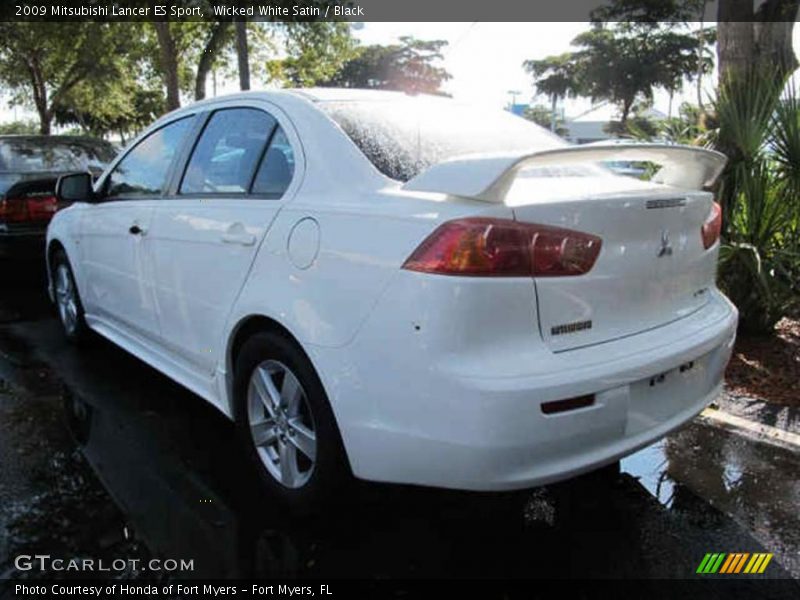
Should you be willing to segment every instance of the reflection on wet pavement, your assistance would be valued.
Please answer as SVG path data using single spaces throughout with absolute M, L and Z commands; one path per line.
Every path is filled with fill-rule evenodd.
M 624 461 L 622 476 L 591 476 L 533 492 L 509 494 L 471 494 L 395 486 L 364 485 L 335 512 L 314 518 L 295 517 L 263 495 L 235 446 L 233 426 L 200 399 L 107 342 L 98 339 L 79 353 L 64 343 L 52 318 L 0 325 L 0 377 L 23 389 L 35 388 L 38 372 L 58 390 L 58 410 L 76 443 L 121 512 L 119 526 L 156 556 L 195 559 L 194 577 L 459 577 L 690 578 L 706 552 L 775 552 L 777 556 L 763 577 L 800 577 L 798 511 L 797 454 L 753 442 L 698 421 Z M 8 558 L 0 553 L 0 573 Z
M 731 516 L 766 547 L 780 555 L 784 566 L 796 577 L 800 577 L 800 478 L 797 473 L 800 458 L 796 452 L 773 445 L 757 443 L 706 423 L 698 422 L 623 461 L 626 470 L 639 475 L 641 483 L 667 507 L 680 511 L 687 501 L 683 494 L 688 489 L 717 509 Z

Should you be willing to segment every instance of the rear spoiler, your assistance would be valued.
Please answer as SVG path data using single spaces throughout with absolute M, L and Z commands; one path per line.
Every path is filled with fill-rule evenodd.
M 608 145 L 572 146 L 527 154 L 472 155 L 455 158 L 435 165 L 408 181 L 402 188 L 411 191 L 435 192 L 472 198 L 489 202 L 499 202 L 503 200 L 520 170 L 531 167 L 619 161 L 651 162 L 662 166 L 650 181 L 679 188 L 700 190 L 710 188 L 724 169 L 727 159 L 723 153 L 691 146 L 656 144 L 633 144 L 629 145 L 607 144 Z

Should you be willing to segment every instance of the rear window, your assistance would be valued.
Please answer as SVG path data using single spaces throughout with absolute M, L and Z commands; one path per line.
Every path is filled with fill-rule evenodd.
M 322 102 L 318 105 L 340 126 L 378 170 L 393 179 L 405 182 L 434 164 L 458 156 L 479 153 L 497 153 L 517 151 L 538 151 L 566 146 L 565 142 L 550 132 L 522 118 L 500 110 L 478 108 L 448 99 L 423 96 L 383 101 L 340 101 Z
M 20 138 L 0 140 L 0 171 L 22 173 L 36 172 L 87 171 L 98 173 L 113 159 L 116 153 L 112 145 L 101 141 L 77 140 L 35 139 Z

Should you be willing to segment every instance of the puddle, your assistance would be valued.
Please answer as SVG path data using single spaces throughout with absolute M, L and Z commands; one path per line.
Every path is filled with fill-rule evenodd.
M 783 564 L 796 578 L 800 578 L 800 480 L 798 473 L 800 453 L 780 447 L 755 441 L 701 421 L 697 421 L 660 442 L 624 460 L 623 469 L 635 477 L 665 507 L 681 510 L 686 492 L 702 498 L 712 507 L 729 515 L 738 523 L 749 530 L 757 540 L 772 552 L 780 553 Z M 696 515 L 701 513 L 693 508 Z
M 0 359 L 13 389 L 25 389 L 25 403 L 15 396 L 9 403 L 22 407 L 20 421 L 0 418 L 0 464 L 18 459 L 2 457 L 2 440 L 10 433 L 33 440 L 58 440 L 41 469 L 55 481 L 49 496 L 39 496 L 38 479 L 17 497 L 29 509 L 13 516 L 9 530 L 15 533 L 0 548 L 0 573 L 5 569 L 11 553 L 23 548 L 44 553 L 66 552 L 81 556 L 154 556 L 195 560 L 191 577 L 512 578 L 690 578 L 708 551 L 767 551 L 777 553 L 765 577 L 788 577 L 785 567 L 798 575 L 798 457 L 697 422 L 625 460 L 619 477 L 587 477 L 532 492 L 509 494 L 471 494 L 385 485 L 359 485 L 349 502 L 329 516 L 298 519 L 264 495 L 236 446 L 232 424 L 198 398 L 111 344 L 100 341 L 78 352 L 63 341 L 53 320 L 14 325 L 11 350 L 33 360 L 35 367 L 14 367 Z M 13 477 L 25 482 L 25 470 L 18 466 Z M 8 353 L 8 337 L 2 337 L 0 347 Z M 58 438 L 68 430 L 72 438 Z

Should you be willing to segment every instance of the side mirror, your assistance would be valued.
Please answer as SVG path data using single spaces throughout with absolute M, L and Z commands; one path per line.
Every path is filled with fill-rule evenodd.
M 90 173 L 73 173 L 66 175 L 60 176 L 57 181 L 55 191 L 57 199 L 62 202 L 91 202 L 96 199 L 93 187 L 92 177 Z

